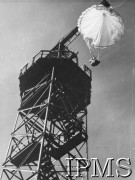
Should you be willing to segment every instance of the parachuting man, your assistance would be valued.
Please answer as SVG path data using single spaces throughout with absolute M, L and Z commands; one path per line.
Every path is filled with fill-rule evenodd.
M 106 0 L 104 0 L 98 5 L 94 5 L 82 12 L 81 16 L 79 17 L 77 27 L 78 25 L 78 30 L 82 35 L 90 51 L 90 57 L 91 55 L 89 62 L 90 62 L 92 66 L 97 66 L 100 62 L 99 58 L 100 52 L 100 50 L 108 47 L 112 45 L 113 45 L 120 40 L 124 33 L 124 25 L 121 17 Z

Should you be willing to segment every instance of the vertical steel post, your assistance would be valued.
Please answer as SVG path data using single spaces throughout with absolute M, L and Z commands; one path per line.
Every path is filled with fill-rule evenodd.
M 44 143 L 44 136 L 46 129 L 48 114 L 50 101 L 51 97 L 52 87 L 54 76 L 54 66 L 52 70 L 51 81 L 49 91 L 48 100 L 47 104 L 48 102 L 47 110 L 46 108 L 45 120 L 43 130 L 41 144 L 39 155 L 39 161 L 37 169 L 38 174 L 37 177 L 38 180 L 40 168 L 42 155 Z

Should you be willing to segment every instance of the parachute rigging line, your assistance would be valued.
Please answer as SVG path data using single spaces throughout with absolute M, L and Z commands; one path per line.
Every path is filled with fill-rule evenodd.
M 122 6 L 127 0 L 123 0 L 119 5 L 115 6 L 112 7 L 115 8 Z
M 130 127 L 131 125 L 130 130 L 130 159 L 132 155 L 132 142 L 133 136 L 132 138 L 133 132 L 133 123 L 134 109 L 134 99 L 133 101 L 134 95 L 134 85 L 135 77 L 134 79 L 135 73 L 134 75 L 135 67 L 135 52 L 133 55 L 132 65 L 132 69 L 131 74 L 132 72 L 131 76 L 132 74 L 131 78 L 132 84 L 131 89 L 132 87 L 131 92 L 132 90 L 131 94 L 132 92 L 131 97 L 131 122 Z M 135 37 L 134 39 L 134 49 L 135 47 Z M 133 29 L 135 29 L 135 24 L 134 27 Z

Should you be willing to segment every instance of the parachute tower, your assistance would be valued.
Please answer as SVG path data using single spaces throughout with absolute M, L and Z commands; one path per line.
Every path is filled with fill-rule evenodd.
M 1 176 L 1 180 L 19 180 L 29 180 L 33 179 L 40 180 L 55 180 L 66 179 L 74 180 L 77 174 L 76 164 L 76 158 L 81 158 L 80 166 L 84 167 L 88 166 L 86 162 L 83 158 L 88 158 L 87 110 L 87 106 L 90 104 L 91 94 L 91 70 L 84 64 L 83 69 L 79 67 L 77 53 L 70 51 L 67 47 L 79 36 L 80 32 L 83 36 L 87 35 L 84 39 L 92 52 L 96 47 L 112 45 L 120 39 L 124 32 L 124 26 L 121 17 L 111 8 L 109 3 L 105 0 L 103 0 L 99 5 L 90 7 L 80 16 L 79 25 L 63 38 L 50 50 L 42 50 L 33 58 L 32 63 L 26 65 L 22 68 L 19 76 L 21 101 L 13 131 L 11 134 L 11 139 L 5 160 L 3 164 L 3 170 Z M 86 21 L 91 13 L 94 14 L 98 11 L 97 21 L 101 18 L 105 26 L 105 31 L 103 31 L 102 23 L 98 23 L 100 26 L 100 30 L 96 29 L 92 29 L 93 25 Z M 88 169 L 82 168 L 80 173 L 88 180 Z M 66 158 L 74 160 L 68 164 Z M 86 29 L 85 25 L 89 25 L 91 28 Z M 93 23 L 93 19 L 90 15 L 91 23 Z M 107 19 L 111 17 L 112 23 Z M 112 25 L 108 27 L 108 21 Z M 108 34 L 108 39 L 106 42 L 106 37 Z
M 3 180 L 29 180 L 33 179 L 40 180 L 48 180 L 73 179 L 77 173 L 76 170 L 76 158 L 88 158 L 88 145 L 87 122 L 87 107 L 90 103 L 91 93 L 91 71 L 85 64 L 83 68 L 79 67 L 77 54 L 68 49 L 68 45 L 74 41 L 79 35 L 78 29 L 77 27 L 58 42 L 51 51 L 41 50 L 33 59 L 31 64 L 27 64 L 22 68 L 19 76 L 21 101 L 13 131 L 11 134 L 11 139 L 3 167 L 1 178 Z M 72 158 L 72 163 L 70 167 L 68 166 L 66 158 Z M 86 170 L 81 172 L 85 177 L 88 180 L 88 174 Z M 86 161 L 82 160 L 80 163 L 81 166 L 86 167 Z M 68 168 L 70 168 L 70 176 L 66 176 L 68 173 Z

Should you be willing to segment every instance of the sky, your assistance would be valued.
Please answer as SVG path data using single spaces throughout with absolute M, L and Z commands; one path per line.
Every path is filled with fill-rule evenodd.
M 85 63 L 92 71 L 92 91 L 91 104 L 88 108 L 88 124 L 89 146 L 89 158 L 98 157 L 102 163 L 105 163 L 106 158 L 112 157 L 116 160 L 121 157 L 131 158 L 133 174 L 127 180 L 134 180 L 135 176 L 135 104 L 135 10 L 135 2 L 132 0 L 108 0 L 108 1 L 122 17 L 125 25 L 125 33 L 122 39 L 115 45 L 101 51 L 101 61 L 100 65 L 94 68 L 91 67 L 88 61 L 90 57 L 89 51 L 82 37 L 80 35 L 70 47 L 71 50 L 79 51 L 79 63 L 81 67 Z M 0 171 L 1 171 L 8 145 L 16 117 L 18 108 L 20 104 L 19 80 L 18 79 L 20 70 L 26 63 L 30 62 L 35 55 L 41 50 L 50 50 L 58 41 L 75 27 L 76 27 L 78 18 L 84 10 L 94 4 L 97 4 L 101 1 L 83 0 L 28 0 L 4 0 L 0 1 L 0 61 L 1 65 L 0 72 L 0 141 L 1 145 L 0 150 Z

